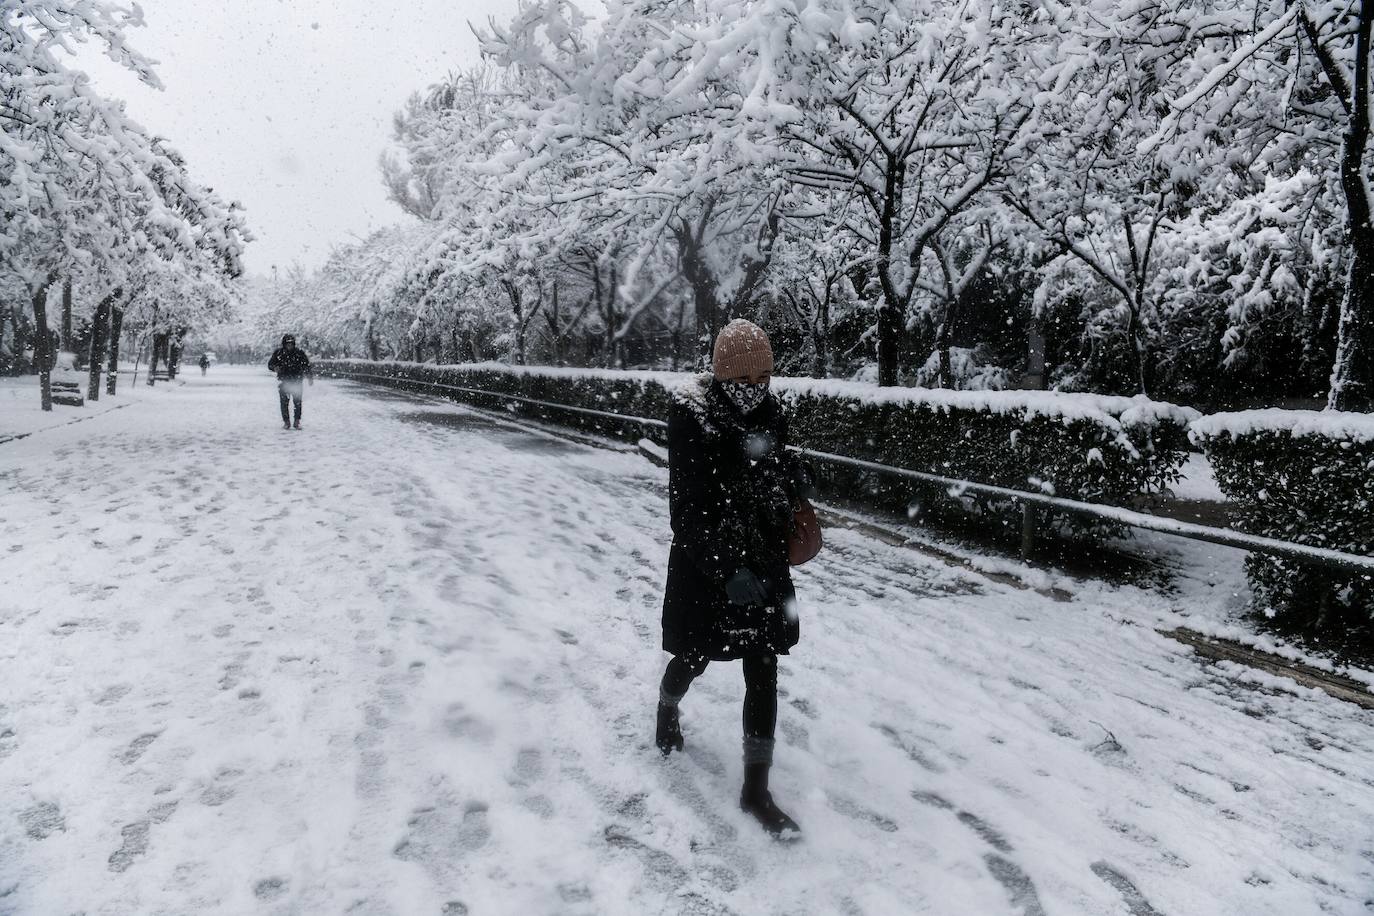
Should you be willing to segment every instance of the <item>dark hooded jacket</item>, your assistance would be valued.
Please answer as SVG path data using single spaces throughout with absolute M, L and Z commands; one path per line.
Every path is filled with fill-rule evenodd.
M 799 628 L 786 544 L 793 511 L 800 501 L 798 490 L 801 470 L 794 456 L 787 452 L 788 427 L 781 405 L 771 394 L 751 413 L 743 417 L 708 374 L 690 381 L 675 391 L 669 420 L 670 514 L 673 533 L 662 616 L 663 648 L 673 655 L 697 655 L 718 661 L 765 653 L 784 654 L 799 641 Z M 729 603 L 724 585 L 740 568 L 748 568 L 761 578 L 771 597 L 766 605 L 737 606 Z
M 294 342 L 294 337 L 287 335 L 282 338 L 282 346 L 273 352 L 268 364 L 268 370 L 276 372 L 279 382 L 288 381 L 298 381 L 304 376 L 312 372 L 309 358 L 298 345 L 287 351 L 285 345 L 288 339 Z

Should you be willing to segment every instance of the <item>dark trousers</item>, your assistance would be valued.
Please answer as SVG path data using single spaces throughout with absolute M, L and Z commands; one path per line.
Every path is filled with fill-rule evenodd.
M 775 731 L 777 716 L 777 656 L 772 654 L 749 655 L 743 658 L 745 693 L 743 708 L 743 731 L 746 738 L 773 739 Z M 661 685 L 662 696 L 680 698 L 685 695 L 692 681 L 704 671 L 709 663 L 708 659 L 695 656 L 675 656 L 668 663 Z
M 302 413 L 303 383 L 299 380 L 284 380 L 279 382 L 279 398 L 281 415 L 284 423 L 291 423 L 292 419 L 289 412 L 290 405 L 294 402 L 295 421 L 299 423 Z

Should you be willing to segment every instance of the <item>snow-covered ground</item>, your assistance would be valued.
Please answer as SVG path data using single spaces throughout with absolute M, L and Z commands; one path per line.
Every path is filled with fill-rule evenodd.
M 1216 481 L 1214 473 L 1205 456 L 1200 453 L 1190 453 L 1181 470 L 1182 478 L 1169 488 L 1178 500 L 1213 502 L 1224 502 L 1228 499 L 1221 491 Z
M 133 366 L 129 365 L 120 370 L 129 372 L 115 399 L 104 395 L 97 401 L 88 401 L 83 407 L 75 407 L 55 405 L 51 412 L 41 411 L 41 398 L 37 376 L 0 377 L 0 443 L 58 426 L 76 422 L 125 406 L 146 396 L 147 386 L 135 387 L 127 383 L 132 377 Z M 86 390 L 88 377 L 85 372 L 75 374 L 83 392 Z
M 1097 914 L 1191 916 L 1368 912 L 1374 880 L 1374 713 L 1234 667 L 1207 666 L 1150 627 L 1170 605 L 1139 591 L 1083 585 L 1064 603 L 848 531 L 832 531 L 827 551 L 799 573 L 804 641 L 782 667 L 782 707 L 774 791 L 807 831 L 802 844 L 777 845 L 737 811 L 741 682 L 738 665 L 713 665 L 683 704 L 688 751 L 664 761 L 651 746 L 652 714 L 663 661 L 656 628 L 668 539 L 664 472 L 634 456 L 592 449 L 495 424 L 459 407 L 327 381 L 307 390 L 304 432 L 282 431 L 270 376 L 223 366 L 154 400 L 0 445 L 0 914 L 344 913 L 361 914 Z

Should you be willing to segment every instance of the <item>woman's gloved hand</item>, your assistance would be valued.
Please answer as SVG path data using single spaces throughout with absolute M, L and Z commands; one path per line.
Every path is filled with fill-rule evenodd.
M 793 466 L 793 482 L 798 496 L 805 501 L 814 503 L 821 495 L 814 469 L 807 463 L 797 458 Z
M 727 596 L 731 603 L 737 605 L 755 605 L 767 603 L 769 597 L 768 592 L 763 583 L 749 568 L 741 568 L 732 575 L 725 585 Z

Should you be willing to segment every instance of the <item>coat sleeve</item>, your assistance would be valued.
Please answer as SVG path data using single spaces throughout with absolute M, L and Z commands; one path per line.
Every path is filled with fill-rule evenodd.
M 670 415 L 668 433 L 670 518 L 675 542 L 707 577 L 721 586 L 737 571 L 746 565 L 741 545 L 734 542 L 725 529 L 719 489 L 711 477 L 718 472 L 707 455 L 699 422 L 684 409 L 675 405 Z
M 280 351 L 275 349 L 269 360 L 267 367 L 269 371 L 276 371 L 278 368 Z

